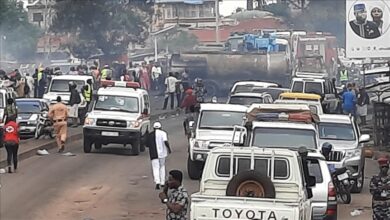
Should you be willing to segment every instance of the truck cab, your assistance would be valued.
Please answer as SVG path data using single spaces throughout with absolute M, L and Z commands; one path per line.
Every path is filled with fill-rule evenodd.
M 313 76 L 309 78 L 303 77 L 295 77 L 292 79 L 291 88 L 291 93 L 308 93 L 317 94 L 322 97 L 322 104 L 324 107 L 325 112 L 330 113 L 338 113 L 340 110 L 340 101 L 336 95 L 337 91 L 334 84 L 331 79 L 327 78 L 322 78 L 317 76 Z
M 242 125 L 244 116 L 246 112 L 247 106 L 228 104 L 205 103 L 201 104 L 199 114 L 195 121 L 189 122 L 192 125 L 190 126 L 191 134 L 189 140 L 189 144 L 187 166 L 188 173 L 191 179 L 198 179 L 201 177 L 204 163 L 207 157 L 208 152 L 213 148 L 232 142 L 232 139 L 235 125 Z
M 308 170 L 305 153 L 300 153 L 296 151 L 281 149 L 225 146 L 216 148 L 211 150 L 207 159 L 204 169 L 204 173 L 201 180 L 199 192 L 195 193 L 191 195 L 191 207 L 190 220 L 209 219 L 272 219 L 307 220 L 311 219 L 311 201 L 312 193 L 311 188 L 315 183 L 315 178 L 310 176 Z
M 88 113 L 83 127 L 84 145 L 84 153 L 90 153 L 93 145 L 98 150 L 102 148 L 102 145 L 113 144 L 122 144 L 125 146 L 131 143 L 131 151 L 133 155 L 137 155 L 145 150 L 144 141 L 148 133 L 150 126 L 150 99 L 147 91 L 140 88 L 139 83 L 129 82 L 103 81 L 102 86 L 97 93 L 97 100 L 93 103 L 92 111 Z
M 78 106 L 78 114 L 82 119 L 88 111 L 87 107 L 87 103 L 84 98 L 81 92 L 83 87 L 87 84 L 87 79 L 91 79 L 94 85 L 94 80 L 92 76 L 80 75 L 61 75 L 59 76 L 53 76 L 47 89 L 47 90 L 43 96 L 43 99 L 49 100 L 47 101 L 52 104 L 56 103 L 57 96 L 60 96 L 62 98 L 62 102 L 67 105 L 69 101 L 70 97 L 69 82 L 75 82 L 77 91 L 80 93 L 80 99 L 81 101 Z

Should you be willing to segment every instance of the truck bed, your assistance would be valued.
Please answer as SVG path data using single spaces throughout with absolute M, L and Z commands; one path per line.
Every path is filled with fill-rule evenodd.
M 294 220 L 298 220 L 303 213 L 299 211 L 301 206 L 298 202 L 291 200 L 276 199 L 254 198 L 231 197 L 221 196 L 209 196 L 201 195 L 196 193 L 191 196 L 191 220 L 209 220 L 213 219 L 217 220 L 228 219 L 236 220 L 241 219 L 249 219 L 266 220 L 270 219 L 279 220 L 285 219 Z

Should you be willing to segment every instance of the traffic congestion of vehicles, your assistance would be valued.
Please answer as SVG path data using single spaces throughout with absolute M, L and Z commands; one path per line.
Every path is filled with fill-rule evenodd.
M 189 83 L 200 82 L 204 88 L 199 96 L 197 85 L 190 86 L 198 102 L 184 114 L 183 130 L 188 141 L 187 172 L 190 179 L 200 181 L 199 190 L 191 196 L 190 215 L 191 220 L 216 219 L 337 220 L 338 202 L 351 204 L 351 193 L 360 193 L 365 183 L 365 159 L 363 151 L 364 144 L 370 141 L 370 136 L 362 133 L 356 117 L 350 114 L 342 114 L 342 97 L 332 67 L 336 53 L 329 43 L 334 41 L 331 36 L 309 34 L 304 37 L 289 33 L 288 41 L 277 32 L 273 34 L 253 35 L 249 34 L 232 36 L 223 51 L 184 52 L 172 57 L 170 70 L 184 72 L 190 75 Z M 70 74 L 54 75 L 48 80 L 41 98 L 18 98 L 15 90 L 4 81 L 0 90 L 0 114 L 3 118 L 8 99 L 13 98 L 18 111 L 18 120 L 21 136 L 39 138 L 43 136 L 54 138 L 53 123 L 48 117 L 49 108 L 59 96 L 70 109 L 71 84 L 75 85 L 80 100 L 78 104 L 78 116 L 82 129 L 84 154 L 100 150 L 106 145 L 119 144 L 129 148 L 132 155 L 139 155 L 146 150 L 146 140 L 151 130 L 151 102 L 148 89 L 139 82 L 121 80 L 117 77 L 97 80 L 93 73 L 76 75 Z M 85 93 L 85 88 L 88 84 L 92 86 L 89 101 Z M 320 55 L 314 51 L 316 42 L 318 47 L 325 48 Z M 187 79 L 183 77 L 176 82 L 179 86 Z M 255 64 L 249 62 L 255 57 L 259 58 Z M 223 101 L 218 101 L 214 95 L 222 96 Z M 248 62 L 253 65 L 242 69 Z M 238 69 L 247 71 L 240 75 Z M 228 63 L 216 62 L 223 60 Z

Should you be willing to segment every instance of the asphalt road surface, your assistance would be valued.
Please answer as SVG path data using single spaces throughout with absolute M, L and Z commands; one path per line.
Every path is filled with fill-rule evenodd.
M 66 152 L 71 151 L 76 156 L 65 156 L 58 154 L 53 150 L 49 156 L 36 156 L 22 161 L 18 172 L 14 174 L 1 174 L 0 205 L 0 220 L 23 220 L 27 219 L 38 220 L 48 219 L 65 220 L 73 220 L 77 219 L 84 220 L 150 220 L 165 219 L 165 208 L 158 198 L 158 191 L 154 190 L 148 151 L 138 156 L 131 156 L 129 150 L 120 145 L 110 146 L 100 151 L 87 154 L 83 153 L 81 140 L 66 147 Z M 167 170 L 174 169 L 181 169 L 185 174 L 184 185 L 190 193 L 198 191 L 199 182 L 190 180 L 186 173 L 187 143 L 182 130 L 182 118 L 168 118 L 162 121 L 164 129 L 168 132 L 173 152 L 167 162 Z M 339 205 L 339 219 L 346 219 L 363 220 L 372 219 L 370 210 L 371 198 L 365 183 L 364 191 L 360 194 L 354 194 L 350 205 Z M 366 171 L 366 183 L 368 183 L 371 176 L 377 172 L 376 164 L 372 160 L 367 160 Z M 349 213 L 355 209 L 363 209 L 362 215 L 353 217 Z

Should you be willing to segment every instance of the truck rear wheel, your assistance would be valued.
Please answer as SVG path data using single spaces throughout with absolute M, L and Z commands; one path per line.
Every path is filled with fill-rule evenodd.
M 203 167 L 203 163 L 199 161 L 192 161 L 190 157 L 188 155 L 187 164 L 187 171 L 190 178 L 190 179 L 195 180 L 199 180 L 201 178 Z
M 131 145 L 133 145 L 130 147 L 132 147 L 131 151 L 133 155 L 139 155 L 140 151 L 141 143 L 141 138 L 137 137 L 139 138 L 137 138 L 133 141 Z
M 85 153 L 90 153 L 92 148 L 92 142 L 85 137 L 84 138 L 83 144 L 84 152 Z
M 259 198 L 275 198 L 275 188 L 271 180 L 268 176 L 256 171 L 252 170 L 247 170 L 249 171 L 244 171 L 239 173 L 232 178 L 228 184 L 226 192 L 226 196 L 252 197 Z

